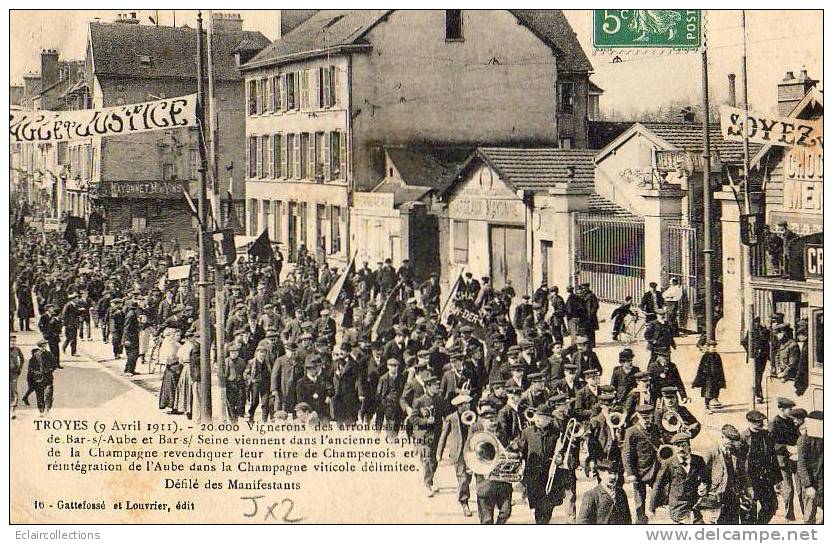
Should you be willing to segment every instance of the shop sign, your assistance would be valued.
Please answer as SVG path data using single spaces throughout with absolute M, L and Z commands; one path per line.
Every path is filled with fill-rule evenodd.
M 823 246 L 815 244 L 806 244 L 804 251 L 804 263 L 805 277 L 810 278 L 821 279 L 823 276 Z
M 456 218 L 471 219 L 498 222 L 523 223 L 525 219 L 525 208 L 523 203 L 519 200 L 490 199 L 480 198 L 455 198 L 449 204 L 449 215 Z

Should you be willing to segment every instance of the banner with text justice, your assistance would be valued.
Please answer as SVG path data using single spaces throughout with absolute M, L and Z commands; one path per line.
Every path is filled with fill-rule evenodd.
M 176 128 L 196 126 L 196 94 L 107 108 L 70 111 L 10 111 L 10 136 L 12 142 L 55 142 L 89 138 L 97 136 L 110 136 Z

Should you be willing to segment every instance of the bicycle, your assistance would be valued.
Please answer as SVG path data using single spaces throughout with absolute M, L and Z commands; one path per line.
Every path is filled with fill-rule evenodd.
M 623 320 L 623 326 L 617 337 L 617 341 L 624 346 L 632 345 L 642 337 L 646 322 L 640 311 L 638 313 L 626 315 Z

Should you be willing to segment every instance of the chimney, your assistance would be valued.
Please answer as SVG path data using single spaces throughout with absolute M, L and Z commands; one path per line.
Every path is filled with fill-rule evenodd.
M 299 10 L 280 10 L 280 26 L 278 39 L 280 39 L 288 33 L 309 19 L 320 10 Z
M 239 13 L 212 13 L 212 17 L 213 31 L 218 33 L 243 32 L 243 19 Z
M 818 82 L 808 76 L 806 68 L 802 67 L 798 78 L 796 78 L 793 71 L 788 70 L 783 79 L 778 85 L 778 112 L 780 116 L 788 116 L 795 107 Z
M 57 50 L 53 49 L 44 49 L 41 53 L 41 88 L 43 91 L 59 81 L 60 77 L 59 68 L 59 55 Z
M 138 25 L 140 21 L 137 17 L 137 12 L 131 12 L 127 13 L 119 13 L 115 22 L 125 24 Z
M 736 85 L 736 75 L 733 73 L 728 73 L 728 86 L 729 96 L 728 100 L 730 106 L 735 107 L 737 106 Z
M 23 77 L 24 83 L 24 97 L 31 97 L 39 93 L 41 88 L 40 82 L 41 82 L 40 74 L 33 72 L 29 72 Z

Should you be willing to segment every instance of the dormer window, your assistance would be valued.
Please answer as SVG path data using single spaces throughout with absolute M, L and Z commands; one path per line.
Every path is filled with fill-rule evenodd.
M 463 29 L 462 10 L 445 10 L 446 20 L 446 41 L 463 41 Z

